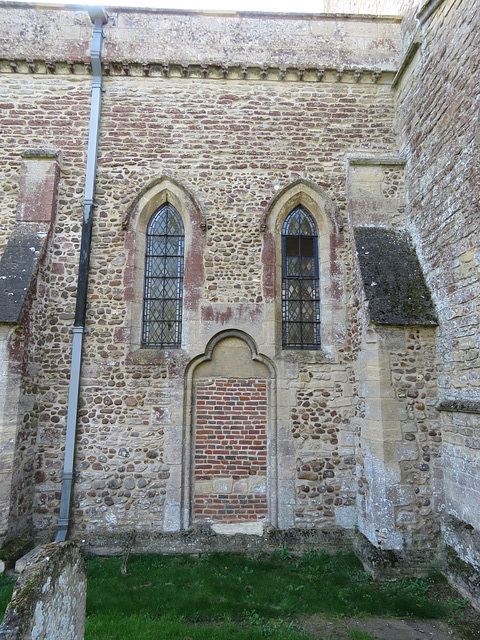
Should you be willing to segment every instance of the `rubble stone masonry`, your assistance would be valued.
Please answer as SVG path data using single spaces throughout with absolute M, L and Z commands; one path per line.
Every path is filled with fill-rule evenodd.
M 283 530 L 360 531 L 377 549 L 439 551 L 446 527 L 450 546 L 474 567 L 480 559 L 452 530 L 454 519 L 479 529 L 479 398 L 478 270 L 480 262 L 478 181 L 479 175 L 478 11 L 471 0 L 409 3 L 403 26 L 399 16 L 217 14 L 197 12 L 118 9 L 110 13 L 104 31 L 102 107 L 77 436 L 73 502 L 69 532 L 92 543 L 115 535 L 179 533 L 187 529 L 223 523 L 247 534 L 256 525 Z M 25 187 L 24 162 L 44 149 L 59 163 L 56 210 L 37 269 L 30 282 L 25 312 L 12 329 L 3 325 L 2 376 L 15 367 L 19 420 L 0 415 L 0 450 L 20 459 L 10 489 L 0 498 L 19 518 L 0 529 L 0 541 L 31 526 L 39 542 L 53 538 L 59 509 L 82 217 L 91 85 L 89 51 L 92 26 L 85 11 L 4 4 L 0 5 L 0 251 L 4 251 L 14 230 Z M 176 209 L 186 230 L 181 349 L 142 348 L 141 339 L 146 229 L 151 216 L 167 202 Z M 309 210 L 318 230 L 321 343 L 318 349 L 287 350 L 282 348 L 282 224 L 298 204 Z M 408 291 L 409 282 L 395 283 L 396 270 L 382 284 L 360 270 L 354 231 L 360 227 L 377 227 L 403 238 L 419 276 L 430 287 L 438 316 L 414 326 L 399 313 L 391 324 L 372 316 L 372 298 L 379 290 L 380 308 L 405 308 L 395 296 Z M 450 403 L 469 400 L 469 414 Z M 399 256 L 381 256 L 386 267 Z M 437 411 L 446 400 L 451 411 Z
M 480 107 L 477 77 L 480 63 L 476 38 L 480 24 L 478 4 L 469 0 L 444 0 L 433 13 L 428 5 L 419 13 L 417 37 L 421 45 L 399 84 L 396 96 L 400 150 L 407 160 L 408 224 L 414 232 L 437 308 L 440 322 L 437 340 L 437 365 L 440 402 L 447 400 L 453 411 L 441 414 L 436 432 L 442 431 L 443 443 L 441 450 L 445 477 L 445 515 L 478 529 L 480 496 L 478 482 L 480 460 L 478 444 L 480 384 L 479 302 L 480 292 L 478 275 L 480 262 L 479 155 Z M 480 568 L 480 549 L 467 548 L 451 530 L 448 541 L 464 560 Z M 472 413 L 464 413 L 461 404 L 469 400 Z
M 135 14 L 121 13 L 109 21 L 105 57 L 106 71 L 99 151 L 88 308 L 78 432 L 74 530 L 85 531 L 111 527 L 162 527 L 168 486 L 173 480 L 165 451 L 170 432 L 182 423 L 183 375 L 188 359 L 203 351 L 207 340 L 219 330 L 231 326 L 247 330 L 267 356 L 278 357 L 272 317 L 276 303 L 266 304 L 261 220 L 278 191 L 299 179 L 318 185 L 332 202 L 340 218 L 346 220 L 345 157 L 352 149 L 385 154 L 394 150 L 393 103 L 388 74 L 375 76 L 378 59 L 354 60 L 369 70 L 359 75 L 341 70 L 305 76 L 291 70 L 283 81 L 277 72 L 235 71 L 217 78 L 192 68 L 186 75 L 174 65 L 159 73 L 125 69 L 116 65 L 117 40 L 136 33 Z M 34 526 L 45 535 L 55 524 L 59 498 L 68 383 L 71 333 L 76 291 L 76 274 L 80 234 L 90 81 L 80 66 L 47 69 L 38 64 L 33 74 L 19 64 L 17 74 L 4 70 L 0 77 L 7 116 L 3 121 L 3 166 L 10 188 L 1 193 L 6 238 L 8 234 L 8 209 L 14 207 L 20 154 L 26 147 L 47 146 L 60 150 L 61 161 L 57 216 L 47 256 L 42 264 L 37 296 L 31 308 L 30 362 L 24 388 L 39 384 L 41 400 L 25 417 L 25 425 L 38 424 L 36 444 Z M 136 218 L 128 213 L 142 191 L 162 175 L 174 180 L 190 193 L 206 221 L 206 249 L 203 257 L 204 279 L 197 284 L 201 313 L 185 315 L 183 350 L 163 356 L 135 351 L 128 294 L 133 267 L 128 242 Z M 330 473 L 331 457 L 339 445 L 315 432 L 308 435 L 310 446 L 297 434 L 296 419 L 290 429 L 292 451 L 300 446 L 296 517 L 302 526 L 313 526 L 319 517 L 331 518 L 336 508 L 352 505 L 353 445 L 345 433 L 353 395 L 341 383 L 353 376 L 339 363 L 352 358 L 358 342 L 349 339 L 332 346 L 339 360 L 332 377 L 330 364 L 315 365 L 315 377 L 329 376 L 328 391 L 314 380 L 300 393 L 308 368 L 299 367 L 291 381 L 293 406 L 306 402 L 301 393 L 332 393 L 323 421 L 326 434 L 332 427 L 338 442 L 350 441 L 339 453 L 338 486 L 325 499 L 325 512 L 305 505 L 318 501 L 300 476 L 305 465 L 327 464 L 323 473 Z M 163 43 L 176 36 L 179 25 L 201 30 L 201 23 L 238 25 L 238 19 L 164 16 L 160 19 L 167 28 Z M 313 42 L 329 37 L 335 45 L 331 18 L 316 23 L 287 21 L 288 29 L 309 30 Z M 397 22 L 361 21 L 362 38 L 399 26 Z M 215 59 L 204 53 L 200 63 L 246 60 L 233 46 Z M 352 254 L 344 250 L 337 258 L 342 272 L 352 272 Z M 388 69 L 393 69 L 390 48 L 371 43 L 376 56 L 389 56 Z M 276 66 L 297 63 L 292 48 Z M 259 21 L 254 21 L 259 38 L 270 37 Z M 343 285 L 350 299 L 357 285 L 348 280 Z M 358 311 L 346 315 L 354 334 Z M 64 58 L 79 55 L 64 41 Z M 136 48 L 134 61 L 147 63 L 141 48 Z M 44 26 L 48 34 L 61 23 L 53 19 Z M 318 431 L 320 416 L 311 415 L 311 428 Z M 121 22 L 130 26 L 121 36 L 116 29 Z M 84 28 L 85 17 L 68 13 Z M 53 60 L 63 57 L 57 47 L 50 53 Z M 155 33 L 156 14 L 147 33 Z M 37 18 L 42 24 L 46 14 L 40 11 Z M 179 44 L 172 39 L 166 50 Z M 198 64 L 193 55 L 185 61 Z M 186 240 L 196 245 L 196 236 Z

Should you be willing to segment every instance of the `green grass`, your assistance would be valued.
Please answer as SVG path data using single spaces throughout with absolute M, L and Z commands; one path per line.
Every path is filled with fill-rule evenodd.
M 375 640 L 375 637 L 368 633 L 356 630 L 352 630 L 350 633 L 350 640 Z
M 147 640 L 261 640 L 268 637 L 278 640 L 296 640 L 302 637 L 301 632 L 286 628 L 281 629 L 279 624 L 269 622 L 257 628 L 246 625 L 239 627 L 235 622 L 227 622 L 204 625 L 193 625 L 183 619 L 165 615 L 155 619 L 145 615 L 134 614 L 124 618 L 120 621 L 113 621 L 111 615 L 96 616 L 93 620 L 88 619 L 85 639 L 94 638 L 105 640 L 124 640 L 128 639 Z
M 302 637 L 302 631 L 293 622 L 301 616 L 317 614 L 331 617 L 384 616 L 448 619 L 452 609 L 428 595 L 436 583 L 432 580 L 403 580 L 392 584 L 376 583 L 363 571 L 359 562 L 353 554 L 310 553 L 299 559 L 291 558 L 286 549 L 271 556 L 252 558 L 231 554 L 212 554 L 199 557 L 147 555 L 129 557 L 127 575 L 121 575 L 123 559 L 91 557 L 87 559 L 88 579 L 86 640 L 137 640 L 161 638 L 183 639 L 226 638 L 237 640 L 271 637 L 286 640 Z
M 13 591 L 15 583 L 15 579 L 5 575 L 1 574 L 0 577 L 0 624 L 3 619 L 6 607 L 10 601 Z

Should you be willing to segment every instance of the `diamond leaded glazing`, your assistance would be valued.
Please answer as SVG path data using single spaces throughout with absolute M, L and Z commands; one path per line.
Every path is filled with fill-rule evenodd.
M 178 213 L 172 205 L 166 203 L 153 215 L 147 228 L 146 247 L 145 285 L 144 296 L 142 343 L 143 348 L 180 348 L 181 342 L 184 254 L 184 231 L 182 221 Z
M 292 211 L 285 221 L 282 231 L 282 344 L 284 349 L 316 349 L 320 347 L 320 324 L 318 234 L 315 222 L 307 210 L 300 206 Z

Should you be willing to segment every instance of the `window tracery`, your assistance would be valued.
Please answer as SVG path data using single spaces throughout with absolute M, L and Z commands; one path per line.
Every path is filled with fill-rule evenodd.
M 299 204 L 287 217 L 282 228 L 282 345 L 284 349 L 319 349 L 321 342 L 320 317 L 319 270 L 318 243 L 318 232 L 314 219 L 304 207 Z
M 166 202 L 153 215 L 148 225 L 146 235 L 145 280 L 144 289 L 142 332 L 142 348 L 181 348 L 181 342 L 185 237 L 182 219 L 174 207 Z

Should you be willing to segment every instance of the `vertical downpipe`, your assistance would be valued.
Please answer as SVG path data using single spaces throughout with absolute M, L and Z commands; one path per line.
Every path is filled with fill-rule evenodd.
M 68 530 L 74 466 L 76 430 L 82 357 L 83 336 L 85 331 L 89 263 L 93 217 L 99 131 L 102 91 L 102 79 L 101 52 L 104 35 L 103 26 L 109 20 L 103 7 L 87 7 L 90 17 L 94 25 L 91 51 L 92 83 L 90 119 L 88 138 L 86 173 L 83 208 L 83 221 L 79 265 L 75 318 L 73 330 L 72 356 L 71 361 L 64 460 L 60 509 L 56 541 L 66 540 Z

